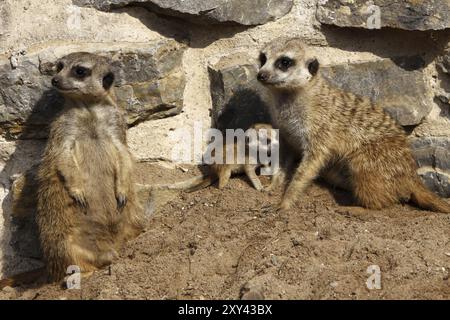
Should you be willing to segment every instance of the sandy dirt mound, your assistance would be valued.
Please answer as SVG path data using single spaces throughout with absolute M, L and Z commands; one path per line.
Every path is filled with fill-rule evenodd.
M 373 211 L 351 206 L 351 200 L 346 193 L 316 183 L 301 198 L 294 211 L 277 215 L 269 206 L 278 203 L 281 191 L 271 194 L 261 193 L 253 189 L 245 178 L 234 178 L 225 190 L 219 190 L 214 186 L 189 194 L 163 193 L 156 198 L 165 205 L 150 216 L 147 231 L 127 246 L 109 270 L 103 270 L 82 281 L 81 290 L 64 290 L 61 285 L 44 285 L 40 284 L 16 289 L 8 288 L 0 293 L 0 298 L 7 299 L 237 299 L 247 292 L 273 299 L 450 299 L 450 215 L 425 212 L 406 205 L 399 205 L 384 211 Z M 149 164 L 140 166 L 139 181 L 149 183 L 164 183 L 183 180 L 196 174 L 195 170 L 167 170 Z M 365 284 L 369 276 L 367 267 L 377 264 L 381 270 L 381 290 L 369 290 Z

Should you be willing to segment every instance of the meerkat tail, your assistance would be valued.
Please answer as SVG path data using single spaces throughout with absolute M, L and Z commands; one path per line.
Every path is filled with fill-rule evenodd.
M 411 200 L 414 203 L 419 207 L 428 210 L 436 212 L 450 213 L 450 205 L 436 195 L 425 187 L 421 181 L 416 181 L 413 186 Z
M 193 178 L 183 181 L 170 184 L 152 185 L 144 185 L 138 184 L 138 188 L 141 190 L 175 190 L 189 192 L 194 192 L 200 190 L 209 186 L 216 182 L 218 178 L 207 175 L 200 175 Z
M 12 276 L 9 278 L 4 279 L 0 280 L 0 290 L 6 287 L 16 287 L 18 286 L 32 283 L 36 281 L 40 278 L 47 274 L 45 269 L 47 268 L 43 267 L 41 268 L 22 273 Z
M 183 189 L 184 191 L 189 192 L 193 192 L 198 191 L 207 187 L 213 184 L 219 179 L 214 176 L 208 175 L 204 176 L 199 176 L 187 181 L 188 185 L 187 188 Z

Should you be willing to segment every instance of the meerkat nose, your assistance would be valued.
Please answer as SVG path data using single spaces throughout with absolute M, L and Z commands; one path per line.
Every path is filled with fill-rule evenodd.
M 262 82 L 266 82 L 269 78 L 269 74 L 266 72 L 260 71 L 262 72 L 259 72 L 257 77 L 258 81 Z

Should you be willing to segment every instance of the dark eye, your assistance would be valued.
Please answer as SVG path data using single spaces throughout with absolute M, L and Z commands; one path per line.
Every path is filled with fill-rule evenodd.
M 58 62 L 56 67 L 56 71 L 59 73 L 62 69 L 63 71 L 64 66 L 65 65 L 61 62 Z
M 261 53 L 259 58 L 260 60 L 261 67 L 262 66 L 264 66 L 266 64 L 267 60 L 267 58 L 265 54 Z
M 294 60 L 291 59 L 287 57 L 283 57 L 279 59 L 278 59 L 276 63 L 276 67 L 283 71 L 287 71 L 288 69 L 294 65 Z
M 75 67 L 73 70 L 75 76 L 79 78 L 83 78 L 89 75 L 89 70 L 87 68 L 81 67 Z

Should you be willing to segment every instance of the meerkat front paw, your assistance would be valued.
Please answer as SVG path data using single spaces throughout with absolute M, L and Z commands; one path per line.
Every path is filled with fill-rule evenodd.
M 265 189 L 261 184 L 257 184 L 255 185 L 254 186 L 254 187 L 256 190 L 260 192 L 264 192 L 265 190 Z
M 113 263 L 113 261 L 119 257 L 119 255 L 117 251 L 113 249 L 109 249 L 111 250 L 108 250 L 98 254 L 97 261 L 97 262 L 99 265 L 99 267 L 104 267 L 109 265 Z
M 262 191 L 266 193 L 273 194 L 276 189 L 276 187 L 272 184 L 269 185 L 265 187 L 264 187 Z
M 278 205 L 277 212 L 283 211 L 287 211 L 293 208 L 293 202 L 287 199 L 283 199 L 281 203 Z
M 87 209 L 88 205 L 88 203 L 86 199 L 84 191 L 81 189 L 75 189 L 77 188 L 69 190 L 69 193 L 71 197 L 77 205 L 84 209 Z

